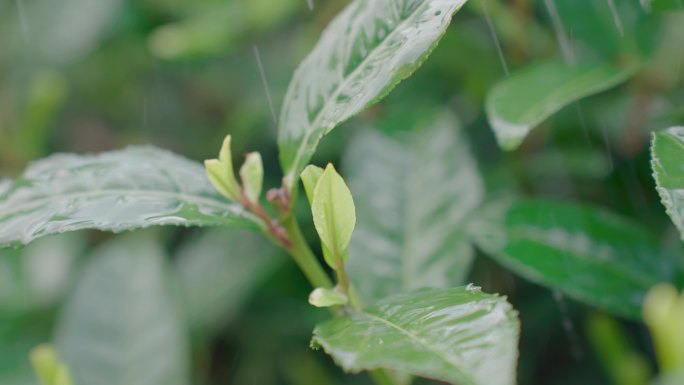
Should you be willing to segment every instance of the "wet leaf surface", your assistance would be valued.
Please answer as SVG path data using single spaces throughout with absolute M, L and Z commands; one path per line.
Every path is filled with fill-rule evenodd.
M 683 240 L 684 240 L 684 133 L 684 127 L 674 127 L 658 132 L 653 135 L 651 151 L 652 155 L 652 168 L 658 192 L 665 207 L 668 214 L 678 229 Z
M 228 202 L 217 193 L 207 179 L 201 165 L 166 151 L 149 147 L 132 147 L 124 150 L 109 152 L 97 155 L 78 155 L 58 154 L 31 164 L 20 178 L 13 181 L 8 180 L 0 181 L 0 246 L 26 244 L 37 238 L 45 235 L 85 229 L 95 229 L 115 232 L 156 225 L 210 226 L 236 224 L 255 228 L 255 223 L 248 214 L 244 213 L 241 206 Z
M 511 385 L 515 383 L 519 324 L 517 313 L 503 297 L 481 292 L 478 287 L 470 286 L 437 290 L 424 290 L 387 299 L 363 311 L 351 311 L 348 315 L 328 321 L 315 328 L 313 346 L 319 345 L 332 356 L 336 363 L 349 372 L 384 368 L 441 380 L 460 385 Z
M 450 22 L 452 15 L 464 4 L 466 0 L 355 0 L 348 6 L 329 24 L 316 45 L 297 70 L 286 94 L 279 121 L 279 138 L 280 158 L 288 186 L 292 187 L 299 174 L 309 161 L 322 137 L 339 124 L 385 96 L 398 82 L 407 77 L 421 65 L 427 56 L 434 48 Z

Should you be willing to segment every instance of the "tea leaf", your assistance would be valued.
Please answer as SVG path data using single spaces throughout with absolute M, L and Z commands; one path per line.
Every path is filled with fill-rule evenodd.
M 264 174 L 261 156 L 258 152 L 252 152 L 247 154 L 246 159 L 240 170 L 240 174 L 242 181 L 245 197 L 251 202 L 258 204 L 263 184 L 263 174 Z
M 503 265 L 525 278 L 612 313 L 635 319 L 640 318 L 642 303 L 648 290 L 656 283 L 671 281 L 676 273 L 676 258 L 663 251 L 647 230 L 626 219 L 597 208 L 580 204 L 535 200 L 503 200 L 488 204 L 472 224 L 471 232 L 478 246 Z
M 638 68 L 637 63 L 619 67 L 610 65 L 584 65 L 576 67 L 560 62 L 554 61 L 528 67 L 500 81 L 488 93 L 486 103 L 487 117 L 499 144 L 503 149 L 512 150 L 518 147 L 530 131 L 556 112 L 571 103 L 583 98 L 612 88 L 630 78 Z
M 328 307 L 342 305 L 346 305 L 349 301 L 347 296 L 343 293 L 334 289 L 320 288 L 315 288 L 309 296 L 309 303 L 314 306 L 319 307 Z
M 484 189 L 475 162 L 470 153 L 467 141 L 462 137 L 458 121 L 451 113 L 443 112 L 418 122 L 410 133 L 387 135 L 374 130 L 363 130 L 351 143 L 344 163 L 358 210 L 357 229 L 350 245 L 350 253 L 347 270 L 360 296 L 367 301 L 373 302 L 393 294 L 411 291 L 424 287 L 443 288 L 461 285 L 469 271 L 473 255 L 472 247 L 465 235 L 465 223 L 470 213 L 480 204 Z
M 189 383 L 189 359 L 185 328 L 175 306 L 165 278 L 166 273 L 162 253 L 155 244 L 145 238 L 133 239 L 123 239 L 119 238 L 100 248 L 89 262 L 72 296 L 67 302 L 57 329 L 56 344 L 60 356 L 71 370 L 76 384 L 102 385 L 185 385 Z
M 652 160 L 651 165 L 656 183 L 656 187 L 666 211 L 678 229 L 682 240 L 684 240 L 684 170 L 682 167 L 684 164 L 684 127 L 673 127 L 653 134 L 651 149 Z
M 324 247 L 328 249 L 329 253 L 324 254 L 326 261 L 332 269 L 337 269 L 339 261 L 346 259 L 348 247 L 356 221 L 356 212 L 351 193 L 345 182 L 330 163 L 319 179 L 314 190 L 311 207 L 315 226 Z
M 255 228 L 257 223 L 253 216 L 244 212 L 242 206 L 228 202 L 216 192 L 205 176 L 201 165 L 166 151 L 149 147 L 131 147 L 125 150 L 109 152 L 97 155 L 79 155 L 57 154 L 29 165 L 23 176 L 13 181 L 8 180 L 0 181 L 0 246 L 26 244 L 39 237 L 47 235 L 85 229 L 95 229 L 117 232 L 155 225 L 211 226 L 235 224 Z
M 290 190 L 294 187 L 296 178 L 310 159 L 320 139 L 339 124 L 385 96 L 395 86 L 419 67 L 434 48 L 450 22 L 452 16 L 467 0 L 355 0 L 348 6 L 329 24 L 316 45 L 297 70 L 286 94 L 279 121 L 279 137 L 280 159 L 285 175 L 285 182 Z
M 424 290 L 381 301 L 376 305 L 363 311 L 352 311 L 348 314 L 316 326 L 312 344 L 321 346 L 345 371 L 354 373 L 364 370 L 383 368 L 440 380 L 459 385 L 511 385 L 515 383 L 519 324 L 517 313 L 503 297 L 484 293 L 470 285 L 466 287 L 436 290 Z

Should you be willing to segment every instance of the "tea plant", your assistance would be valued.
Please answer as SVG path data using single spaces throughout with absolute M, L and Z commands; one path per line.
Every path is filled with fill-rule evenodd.
M 292 257 L 312 286 L 310 305 L 329 308 L 331 318 L 314 329 L 311 347 L 325 351 L 346 372 L 368 371 L 377 384 L 406 384 L 416 375 L 455 384 L 515 384 L 520 326 L 517 313 L 503 296 L 487 293 L 466 281 L 477 247 L 506 268 L 528 280 L 617 316 L 639 321 L 643 313 L 654 336 L 665 381 L 678 381 L 683 364 L 681 347 L 667 341 L 678 333 L 682 307 L 675 288 L 662 286 L 647 294 L 657 284 L 682 285 L 681 256 L 665 248 L 642 224 L 590 204 L 489 193 L 456 115 L 448 109 L 416 105 L 400 116 L 403 131 L 368 128 L 354 137 L 341 165 L 346 181 L 331 163 L 323 167 L 309 164 L 321 139 L 340 124 L 385 97 L 402 80 L 408 77 L 428 58 L 465 0 L 354 0 L 329 25 L 316 45 L 297 69 L 287 91 L 278 121 L 279 158 L 283 174 L 281 186 L 264 191 L 264 172 L 261 153 L 249 152 L 236 174 L 230 136 L 223 141 L 217 158 L 200 164 L 154 147 L 135 147 L 94 155 L 57 154 L 31 164 L 19 179 L 0 181 L 0 245 L 21 246 L 47 235 L 86 229 L 120 232 L 157 225 L 246 228 L 260 233 Z M 104 384 L 101 378 L 117 378 L 123 383 L 185 384 L 189 370 L 182 328 L 164 279 L 165 272 L 157 246 L 137 240 L 126 246 L 111 244 L 100 249 L 68 303 L 55 340 L 58 354 L 44 346 L 32 357 L 39 377 L 45 385 Z M 641 37 L 650 16 L 644 12 L 617 43 L 607 35 L 588 38 L 580 27 L 576 36 L 587 41 L 586 51 L 601 53 L 578 63 L 577 52 L 564 51 L 564 60 L 552 60 L 515 71 L 492 88 L 486 99 L 486 115 L 500 146 L 506 150 L 518 149 L 533 129 L 567 105 L 653 71 L 648 61 L 657 56 Z M 230 286 L 210 287 L 208 281 L 255 283 L 279 262 L 249 235 L 221 229 L 186 249 L 179 263 L 179 284 L 189 308 L 189 322 L 211 327 L 220 316 L 217 301 L 244 301 Z M 681 154 L 684 128 L 676 127 L 654 134 L 652 148 L 653 168 L 658 190 L 668 213 L 684 237 Z M 218 271 L 183 264 L 194 257 L 218 261 L 232 257 L 202 251 L 202 243 L 214 237 L 231 243 L 253 275 L 216 276 Z M 323 265 L 304 237 L 295 210 L 301 194 L 306 195 L 319 242 Z M 561 15 L 586 12 L 589 24 L 604 24 L 582 4 L 563 2 Z M 151 306 L 138 308 L 127 303 L 141 291 L 152 297 Z M 89 334 L 112 329 L 117 337 L 93 345 Z M 679 8 L 676 2 L 653 1 L 643 5 L 652 11 Z M 597 317 L 596 330 L 619 335 L 618 327 Z M 154 38 L 162 55 L 173 56 L 160 35 Z M 558 33 L 561 48 L 568 37 Z

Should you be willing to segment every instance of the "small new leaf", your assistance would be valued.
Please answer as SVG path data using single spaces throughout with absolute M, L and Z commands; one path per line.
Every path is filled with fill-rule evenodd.
M 348 303 L 348 298 L 345 294 L 334 289 L 321 288 L 317 288 L 313 290 L 309 296 L 309 303 L 314 306 L 319 307 L 327 307 L 345 305 Z
M 240 201 L 240 186 L 235 177 L 232 163 L 231 138 L 229 134 L 224 140 L 218 159 L 211 159 L 204 162 L 208 178 L 216 189 L 223 195 L 229 199 L 238 202 Z
M 331 268 L 337 269 L 339 263 L 346 258 L 348 247 L 356 220 L 355 207 L 351 193 L 343 179 L 330 163 L 320 177 L 314 191 L 311 206 L 315 227 L 323 244 L 329 251 L 324 257 Z
M 320 178 L 324 171 L 323 169 L 317 166 L 313 165 L 308 165 L 301 174 L 300 176 L 304 186 L 307 198 L 310 204 L 313 202 L 313 198 L 314 190 Z
M 40 345 L 33 349 L 30 354 L 30 360 L 37 377 L 42 385 L 73 385 L 72 378 L 68 369 L 58 358 L 56 353 L 53 347 L 49 345 Z
M 261 155 L 257 152 L 251 152 L 247 154 L 246 159 L 240 170 L 240 176 L 242 180 L 244 194 L 249 201 L 253 203 L 258 203 L 262 188 L 263 182 L 263 167 Z

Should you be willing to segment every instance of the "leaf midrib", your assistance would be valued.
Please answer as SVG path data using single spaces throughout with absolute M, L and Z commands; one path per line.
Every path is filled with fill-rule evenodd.
M 458 364 L 452 361 L 449 357 L 447 353 L 433 347 L 433 345 L 424 340 L 410 331 L 399 325 L 381 317 L 367 312 L 360 312 L 358 313 L 372 320 L 377 321 L 389 327 L 394 329 L 407 336 L 411 340 L 434 354 L 449 365 L 453 367 L 456 373 L 458 373 L 461 377 L 470 382 L 462 384 L 463 385 L 476 384 L 475 380 L 469 375 L 462 371 Z
M 416 15 L 421 13 L 428 1 L 425 0 L 406 18 L 396 25 L 394 29 L 386 35 L 384 39 L 372 50 L 368 54 L 348 76 L 342 80 L 327 100 L 325 104 L 316 115 L 314 121 L 310 123 L 308 128 L 300 144 L 288 174 L 292 175 L 298 167 L 300 161 L 305 148 L 312 134 L 320 124 L 320 120 L 332 105 L 331 101 L 335 100 L 346 87 L 350 80 L 354 78 L 361 68 L 364 68 L 369 60 L 380 48 L 385 46 L 388 41 L 409 21 L 412 21 Z
M 153 196 L 171 198 L 190 203 L 202 204 L 232 211 L 237 213 L 234 207 L 228 204 L 208 198 L 183 193 L 154 190 L 145 190 L 135 189 L 131 190 L 125 189 L 113 189 L 109 190 L 94 190 L 73 192 L 64 194 L 55 195 L 30 201 L 26 203 L 17 205 L 11 209 L 6 211 L 0 211 L 0 219 L 4 219 L 21 212 L 35 209 L 45 205 L 69 199 L 93 197 L 105 197 L 110 195 L 125 196 Z

